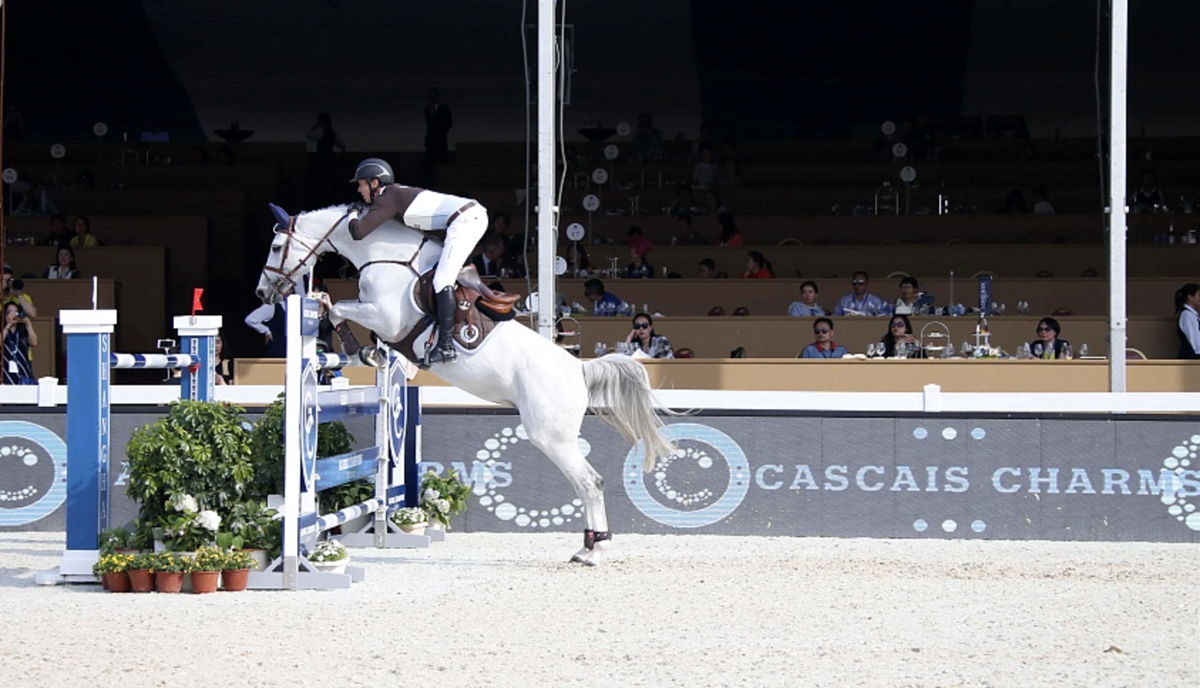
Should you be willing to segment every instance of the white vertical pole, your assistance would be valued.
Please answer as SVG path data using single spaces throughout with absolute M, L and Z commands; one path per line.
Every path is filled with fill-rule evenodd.
M 537 186 L 538 287 L 539 303 L 537 311 L 537 330 L 543 337 L 552 338 L 554 333 L 556 302 L 554 266 L 556 240 L 555 203 L 555 148 L 556 132 L 555 109 L 556 100 L 555 85 L 555 0 L 539 0 L 538 29 L 537 33 L 538 61 L 537 75 L 538 79 L 537 102 L 538 109 Z
M 1127 114 L 1126 110 L 1127 88 L 1128 0 L 1112 0 L 1111 21 L 1110 110 L 1109 138 L 1110 142 L 1110 162 L 1109 197 L 1110 217 L 1109 265 L 1110 359 L 1110 393 L 1126 392 L 1127 305 L 1126 300 L 1126 272 L 1127 266 L 1125 201 L 1127 154 Z

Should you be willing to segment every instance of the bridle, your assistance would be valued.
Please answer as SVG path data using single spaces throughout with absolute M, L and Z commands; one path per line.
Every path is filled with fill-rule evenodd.
M 342 255 L 333 243 L 330 237 L 340 224 L 350 216 L 352 211 L 348 210 L 341 217 L 335 220 L 315 244 L 310 245 L 297 236 L 295 226 L 298 215 L 289 215 L 287 229 L 280 229 L 276 226 L 275 233 L 288 236 L 287 241 L 284 245 L 279 263 L 281 267 L 285 265 L 291 250 L 293 241 L 299 244 L 302 248 L 307 249 L 307 253 L 289 270 L 285 271 L 280 267 L 265 265 L 262 271 L 265 277 L 267 273 L 278 275 L 280 279 L 268 280 L 276 293 L 282 296 L 295 292 L 299 285 L 295 277 L 297 273 L 307 268 L 308 261 L 315 255 L 323 244 L 328 243 L 335 253 Z M 423 248 L 431 239 L 422 232 L 422 240 L 407 261 L 391 260 L 374 260 L 354 267 L 360 272 L 371 264 L 395 264 L 405 266 L 418 277 L 420 272 L 412 266 L 419 256 Z M 287 281 L 288 288 L 286 292 L 279 286 L 282 281 Z

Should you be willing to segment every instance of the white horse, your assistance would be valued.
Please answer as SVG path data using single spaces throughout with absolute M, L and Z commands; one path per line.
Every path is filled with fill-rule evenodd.
M 583 457 L 578 442 L 583 416 L 589 408 L 645 452 L 644 470 L 650 471 L 656 459 L 674 450 L 660 433 L 662 423 L 654 408 L 647 374 L 641 364 L 627 356 L 614 355 L 583 362 L 515 320 L 498 323 L 483 344 L 471 352 L 460 348 L 457 362 L 433 365 L 431 371 L 446 381 L 480 398 L 516 407 L 531 443 L 549 457 L 562 471 L 586 508 L 585 544 L 570 560 L 588 565 L 598 565 L 610 544 L 602 477 Z M 398 342 L 413 328 L 426 323 L 410 296 L 417 276 L 433 268 L 440 256 L 440 243 L 392 219 L 360 241 L 348 234 L 348 206 L 337 206 L 292 216 L 272 205 L 276 219 L 275 236 L 255 294 L 272 305 L 298 289 L 302 277 L 310 272 L 319 255 L 335 251 L 359 269 L 359 299 L 330 303 L 328 294 L 321 294 L 335 326 L 347 320 L 360 324 L 386 343 Z M 467 285 L 485 292 L 483 285 Z

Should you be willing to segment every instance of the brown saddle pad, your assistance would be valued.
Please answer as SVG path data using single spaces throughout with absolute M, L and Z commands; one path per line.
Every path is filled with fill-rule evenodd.
M 514 319 L 513 305 L 520 300 L 519 295 L 488 290 L 486 295 L 462 282 L 480 283 L 474 267 L 470 266 L 460 273 L 460 279 L 455 286 L 455 319 L 452 331 L 455 341 L 468 352 L 477 349 L 498 323 Z M 398 345 L 398 350 L 413 361 L 424 357 L 426 343 L 436 343 L 436 329 L 429 328 L 436 320 L 436 300 L 432 284 L 434 269 L 419 276 L 413 287 L 413 299 L 426 318 L 406 335 Z

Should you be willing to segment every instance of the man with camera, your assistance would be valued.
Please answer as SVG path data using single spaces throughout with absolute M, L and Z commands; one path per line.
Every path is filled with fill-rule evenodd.
M 13 268 L 6 264 L 3 268 L 3 288 L 0 292 L 0 300 L 6 306 L 10 303 L 15 303 L 24 315 L 30 318 L 37 317 L 37 311 L 32 299 L 24 290 L 25 286 L 23 280 L 14 278 Z

